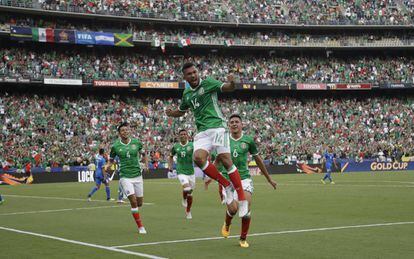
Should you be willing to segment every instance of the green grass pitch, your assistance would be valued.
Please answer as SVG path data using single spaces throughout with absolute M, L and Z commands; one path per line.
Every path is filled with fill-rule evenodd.
M 151 258 L 357 258 L 414 258 L 414 172 L 377 172 L 371 173 L 334 174 L 335 185 L 322 185 L 320 181 L 321 175 L 272 175 L 279 185 L 277 190 L 273 190 L 261 176 L 254 177 L 255 188 L 252 207 L 252 219 L 250 233 L 255 235 L 248 237 L 250 248 L 244 249 L 238 246 L 238 236 L 240 232 L 240 219 L 235 217 L 231 230 L 232 239 L 220 239 L 220 230 L 224 220 L 225 207 L 220 204 L 216 184 L 211 184 L 209 190 L 205 191 L 202 182 L 198 181 L 194 195 L 193 220 L 186 220 L 180 201 L 181 192 L 178 180 L 144 180 L 145 204 L 141 211 L 143 221 L 148 231 L 148 235 L 139 235 L 128 206 L 104 201 L 105 192 L 102 188 L 96 193 L 92 202 L 86 202 L 86 196 L 94 183 L 73 183 L 29 185 L 13 187 L 1 185 L 0 190 L 6 201 L 0 208 L 0 258 L 129 258 L 142 255 Z M 114 198 L 117 190 L 117 182 L 111 182 L 111 188 Z

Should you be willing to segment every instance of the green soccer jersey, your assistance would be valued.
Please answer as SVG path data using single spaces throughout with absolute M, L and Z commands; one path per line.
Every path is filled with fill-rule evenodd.
M 118 155 L 120 162 L 120 178 L 132 178 L 137 177 L 142 175 L 140 164 L 140 154 L 143 147 L 142 143 L 137 139 L 130 139 L 128 144 L 123 144 L 119 138 L 111 147 L 110 158 L 114 158 Z
M 176 168 L 177 174 L 193 175 L 194 173 L 193 158 L 193 152 L 194 148 L 193 146 L 193 142 L 189 142 L 185 145 L 180 144 L 182 143 L 177 143 L 172 147 L 171 154 L 173 156 L 177 155 L 177 161 Z
M 214 128 L 226 128 L 226 122 L 218 105 L 217 93 L 221 92 L 221 88 L 223 83 L 214 79 L 208 76 L 205 80 L 200 80 L 200 83 L 198 87 L 194 89 L 190 87 L 184 90 L 181 103 L 179 107 L 179 111 L 185 111 L 189 109 L 193 111 L 197 128 L 199 132 Z
M 232 161 L 237 168 L 239 172 L 241 179 L 243 180 L 251 177 L 248 166 L 248 156 L 249 152 L 252 156 L 258 155 L 258 150 L 253 138 L 249 136 L 243 135 L 238 139 L 236 140 L 230 137 L 230 144 Z M 229 179 L 227 171 L 222 165 L 218 168 L 225 178 Z

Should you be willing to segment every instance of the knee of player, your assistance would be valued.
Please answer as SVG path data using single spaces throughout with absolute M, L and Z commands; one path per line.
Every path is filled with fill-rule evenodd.
M 207 158 L 201 154 L 195 154 L 194 157 L 194 161 L 197 166 L 201 168 L 202 167 L 206 164 Z

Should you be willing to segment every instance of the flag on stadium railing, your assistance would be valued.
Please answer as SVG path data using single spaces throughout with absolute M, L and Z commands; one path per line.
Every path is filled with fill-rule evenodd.
M 192 44 L 191 43 L 191 42 L 189 38 L 185 39 L 183 38 L 179 40 L 178 45 L 179 47 L 184 48 L 182 47 L 186 47 Z
M 114 33 L 115 46 L 124 47 L 132 47 L 134 46 L 133 41 L 133 35 L 131 34 L 118 33 Z
M 32 40 L 38 42 L 54 42 L 54 30 L 50 28 L 32 28 Z
M 75 31 L 73 30 L 65 30 L 55 29 L 54 32 L 54 38 L 56 43 L 68 43 L 75 44 Z
M 159 38 L 157 37 L 158 38 L 154 38 L 151 44 L 152 47 L 160 47 L 161 43 Z
M 163 40 L 160 44 L 160 47 L 163 53 L 167 52 L 166 51 L 165 43 Z
M 94 32 L 95 44 L 98 45 L 104 45 L 113 46 L 114 44 L 114 34 L 112 33 L 106 33 L 98 32 Z
M 21 41 L 32 41 L 32 31 L 30 27 L 21 27 L 11 26 L 10 31 L 10 37 L 12 40 Z
M 224 45 L 227 47 L 230 47 L 234 45 L 234 40 L 230 39 L 228 39 L 224 41 Z
M 77 31 L 75 32 L 76 38 L 75 36 L 76 42 L 76 44 L 89 45 L 94 45 L 95 43 L 94 33 L 93 32 Z

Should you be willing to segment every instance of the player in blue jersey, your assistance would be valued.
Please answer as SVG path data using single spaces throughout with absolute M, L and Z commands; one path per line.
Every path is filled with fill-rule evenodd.
M 4 199 L 2 197 L 0 193 L 0 205 L 4 203 Z
M 88 201 L 91 201 L 92 196 L 96 191 L 100 189 L 101 184 L 104 183 L 107 197 L 107 201 L 114 200 L 110 198 L 110 193 L 109 180 L 107 176 L 106 172 L 104 169 L 105 163 L 106 165 L 106 160 L 104 157 L 104 149 L 99 149 L 99 153 L 95 157 L 95 163 L 96 167 L 95 174 L 95 180 L 96 186 L 92 188 L 91 192 L 88 195 Z
M 325 180 L 328 179 L 329 179 L 331 184 L 335 184 L 331 177 L 332 169 L 332 168 L 335 162 L 336 165 L 336 156 L 333 152 L 333 150 L 331 146 L 328 149 L 327 153 L 326 151 L 323 157 L 323 163 L 325 163 L 326 171 L 326 173 L 323 179 L 321 179 L 322 184 L 326 184 Z

